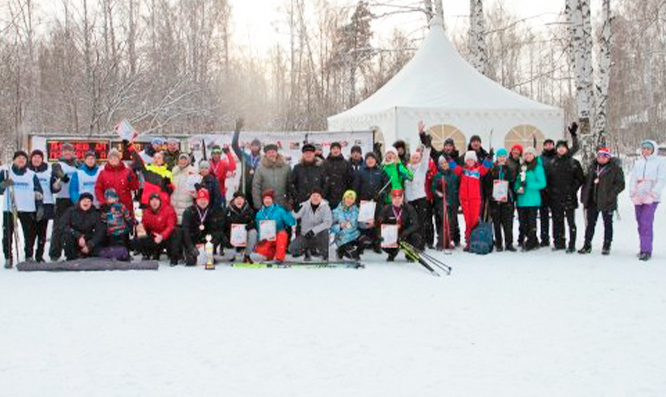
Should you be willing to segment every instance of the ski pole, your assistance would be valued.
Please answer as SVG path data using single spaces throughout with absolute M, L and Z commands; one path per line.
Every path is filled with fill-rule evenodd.
M 431 274 L 435 276 L 440 277 L 439 273 L 438 273 L 425 261 L 415 252 L 405 245 L 405 243 L 401 241 L 398 246 L 406 253 L 407 258 L 417 262 L 428 270 Z
M 424 258 L 432 262 L 433 264 L 446 272 L 450 275 L 452 268 L 429 254 L 423 251 L 418 250 L 417 248 L 406 242 L 400 242 L 404 247 L 403 249 L 411 251 L 412 255 Z

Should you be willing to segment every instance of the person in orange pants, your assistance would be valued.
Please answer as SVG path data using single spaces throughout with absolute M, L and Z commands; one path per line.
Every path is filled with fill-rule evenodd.
M 456 164 L 455 159 L 449 159 L 449 166 L 452 171 L 461 178 L 459 188 L 459 196 L 465 222 L 465 235 L 466 245 L 464 249 L 465 253 L 469 251 L 471 233 L 478 224 L 480 218 L 482 205 L 482 192 L 481 181 L 492 166 L 492 153 L 489 159 L 484 159 L 482 164 L 479 164 L 475 151 L 468 151 L 465 155 L 465 165 L 462 167 Z
M 293 216 L 282 207 L 274 203 L 275 192 L 271 189 L 268 189 L 262 193 L 262 200 L 263 206 L 256 216 L 256 223 L 259 228 L 259 243 L 254 251 L 263 256 L 268 260 L 275 259 L 276 263 L 284 263 L 287 248 L 289 243 L 289 237 L 286 229 L 294 226 L 296 222 Z M 262 235 L 262 222 L 265 226 L 264 233 L 274 226 L 275 230 L 275 238 L 269 239 Z

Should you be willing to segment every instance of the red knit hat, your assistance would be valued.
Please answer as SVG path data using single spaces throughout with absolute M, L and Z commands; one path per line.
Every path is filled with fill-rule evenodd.
M 523 146 L 521 144 L 517 143 L 512 146 L 511 151 L 512 151 L 517 148 L 518 149 L 519 149 L 520 154 L 523 154 L 524 150 Z
M 210 200 L 210 194 L 208 190 L 204 188 L 198 189 L 196 199 L 205 199 Z
M 610 149 L 606 148 L 599 148 L 596 155 L 611 158 L 612 156 Z
M 394 189 L 392 192 L 392 196 L 395 197 L 400 197 L 404 195 L 404 191 L 401 189 Z
M 265 197 L 270 196 L 273 200 L 275 196 L 275 191 L 272 189 L 267 189 L 263 191 L 262 196 L 262 201 Z

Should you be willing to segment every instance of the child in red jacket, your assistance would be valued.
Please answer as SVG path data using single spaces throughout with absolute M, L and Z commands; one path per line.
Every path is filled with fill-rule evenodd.
M 479 164 L 479 160 L 475 151 L 469 151 L 465 153 L 464 162 L 464 166 L 457 165 L 454 159 L 449 159 L 449 166 L 452 171 L 461 178 L 459 188 L 459 196 L 465 222 L 465 235 L 466 245 L 464 249 L 465 253 L 469 251 L 471 233 L 478 224 L 481 214 L 481 209 L 483 205 L 482 186 L 481 187 L 482 179 L 492 166 L 492 161 L 488 159 L 483 160 L 483 164 Z

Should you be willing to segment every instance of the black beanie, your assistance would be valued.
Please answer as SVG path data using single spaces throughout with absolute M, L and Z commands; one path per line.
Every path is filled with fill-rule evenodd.
M 351 153 L 358 152 L 358 153 L 362 153 L 362 150 L 360 146 L 356 145 L 354 145 L 351 149 Z
M 562 146 L 567 147 L 565 148 L 569 149 L 568 144 L 569 143 L 565 140 L 559 140 L 556 145 L 556 148 Z
M 551 143 L 553 144 L 555 143 L 554 140 L 553 140 L 549 138 L 550 139 L 546 139 L 544 142 L 544 145 Z
M 25 151 L 21 150 L 19 150 L 15 152 L 13 156 L 13 160 L 15 160 L 17 157 L 22 156 L 27 160 L 28 160 L 28 155 Z
M 85 193 L 81 193 L 81 194 L 79 197 L 79 201 L 81 201 L 84 199 L 89 199 L 92 201 L 94 201 L 94 198 L 92 194 L 88 192 L 83 192 Z
M 470 139 L 470 143 L 476 141 L 482 142 L 482 141 L 479 135 L 473 135 Z
M 43 159 L 44 159 L 44 155 L 43 151 L 39 150 L 40 149 L 36 149 L 31 152 L 30 156 L 31 160 L 35 155 L 39 156 Z
M 337 147 L 341 149 L 342 147 L 340 143 L 341 142 L 335 142 L 331 143 L 330 147 L 331 149 L 335 147 Z
M 366 160 L 370 157 L 375 158 L 373 159 L 377 160 L 377 157 L 375 153 L 371 151 L 372 152 L 368 152 L 365 154 L 365 158 Z

